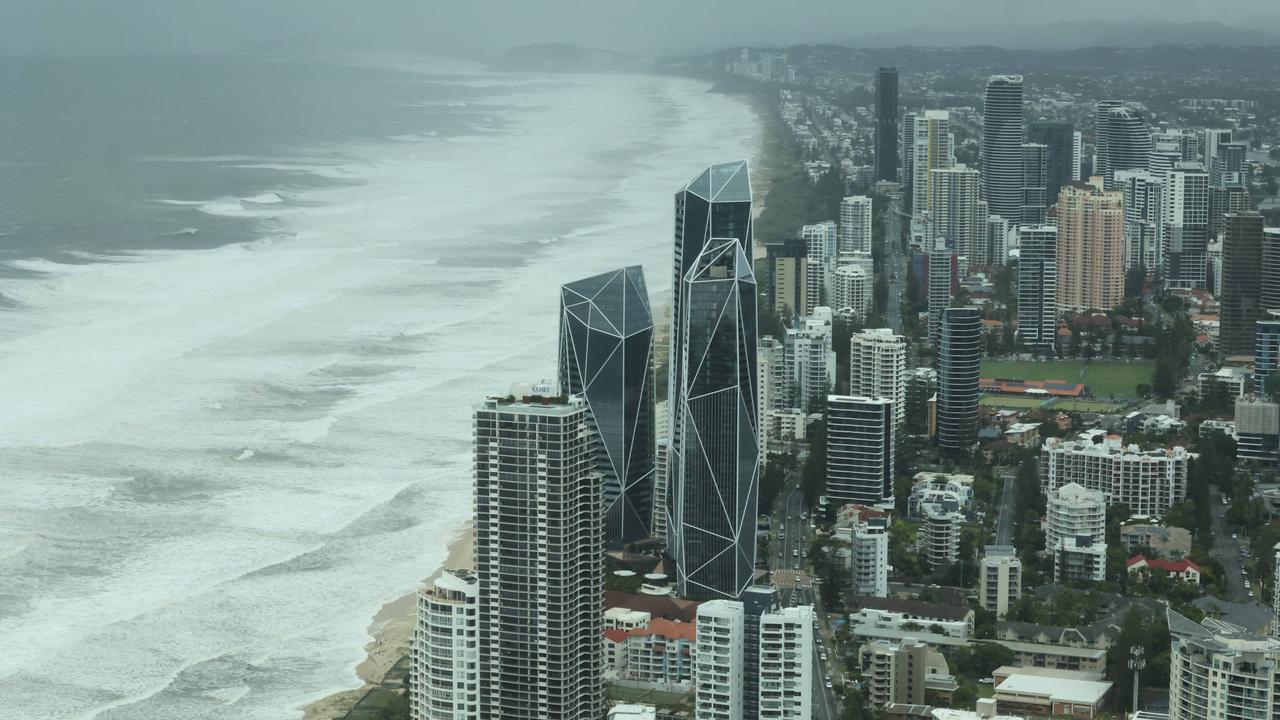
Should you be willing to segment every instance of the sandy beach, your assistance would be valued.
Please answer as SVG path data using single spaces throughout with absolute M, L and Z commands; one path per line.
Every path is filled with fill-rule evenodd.
M 394 665 L 408 653 L 415 620 L 416 592 L 405 595 L 386 604 L 375 614 L 369 627 L 369 633 L 372 639 L 366 646 L 367 658 L 355 668 L 357 676 L 363 683 L 361 687 L 335 693 L 304 706 L 304 720 L 336 720 L 343 717 L 367 690 L 377 685 Z M 448 556 L 444 564 L 425 580 L 424 584 L 429 583 L 445 569 L 472 569 L 474 564 L 474 530 L 469 520 L 460 535 L 450 544 Z

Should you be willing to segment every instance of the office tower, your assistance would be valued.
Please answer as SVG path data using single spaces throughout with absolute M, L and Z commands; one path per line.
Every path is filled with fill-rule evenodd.
M 1189 454 L 1184 447 L 1160 448 L 1144 451 L 1134 445 L 1124 446 L 1120 438 L 1112 436 L 1098 442 L 1048 438 L 1041 449 L 1040 476 L 1043 490 L 1047 495 L 1066 485 L 1074 483 L 1087 489 L 1103 492 L 1108 504 L 1126 504 L 1132 514 L 1160 518 L 1175 504 L 1186 498 Z
M 779 591 L 772 586 L 754 585 L 745 590 L 740 599 L 744 614 L 743 628 L 744 634 L 742 666 L 743 686 L 743 720 L 757 720 L 760 716 L 761 685 L 760 662 L 761 645 L 760 640 L 762 619 L 766 614 L 777 610 L 779 603 Z
M 1030 227 L 1025 226 L 1018 229 L 1020 254 L 1017 275 L 1017 294 L 1018 300 L 1017 315 L 1019 340 L 1025 345 L 1040 353 L 1051 354 L 1056 341 L 1057 297 L 1057 241 L 1058 229 L 1050 224 Z
M 831 306 L 838 315 L 855 318 L 860 321 L 865 319 L 871 307 L 874 279 L 860 267 L 850 264 L 837 266 L 832 276 L 831 299 Z
M 685 319 L 683 284 L 694 264 L 712 238 L 732 238 L 737 240 L 748 258 L 752 253 L 751 216 L 751 190 L 748 167 L 745 160 L 709 166 L 675 195 L 675 223 L 672 288 L 668 394 L 674 399 L 676 389 L 683 387 L 683 358 L 685 354 L 683 323 Z M 684 411 L 680 402 L 671 402 L 670 407 L 670 427 L 673 457 L 680 455 L 680 444 L 683 438 L 682 421 Z
M 478 582 L 475 576 L 466 572 L 446 570 L 417 592 L 416 627 L 410 644 L 411 667 L 409 693 L 410 701 L 410 717 L 416 720 L 452 720 L 477 717 L 479 711 L 477 611 L 478 607 Z
M 1137 108 L 1121 104 L 1105 104 L 1114 101 L 1101 101 L 1097 107 L 1099 125 L 1097 143 L 1099 168 L 1095 168 L 1095 174 L 1104 177 L 1104 188 L 1114 189 L 1114 173 L 1119 170 L 1148 169 L 1151 146 L 1151 138 L 1144 116 Z
M 850 563 L 852 591 L 862 597 L 888 597 L 889 541 L 889 517 L 887 513 L 874 513 L 866 510 L 851 530 Z
M 1256 212 L 1227 214 L 1222 246 L 1222 286 L 1216 290 L 1220 300 L 1219 350 L 1225 355 L 1251 355 L 1255 342 L 1256 324 L 1260 317 L 1263 217 Z
M 800 320 L 796 327 L 787 329 L 784 342 L 784 358 L 793 395 L 789 407 L 797 407 L 805 413 L 819 412 L 823 406 L 826 395 L 834 385 L 836 356 L 832 346 L 833 314 L 830 308 L 820 307 L 815 309 L 813 314 Z
M 1198 625 L 1170 608 L 1166 610 L 1170 641 L 1168 717 L 1172 720 L 1241 720 L 1245 718 L 1274 718 L 1280 715 L 1280 640 L 1266 637 L 1224 621 L 1206 618 Z
M 932 182 L 932 170 L 951 168 L 955 164 L 954 149 L 954 137 L 950 129 L 949 113 L 945 110 L 928 110 L 914 117 L 912 140 L 912 213 L 918 216 L 931 210 L 933 197 Z
M 1072 132 L 1072 170 L 1070 180 L 1079 182 L 1082 178 L 1083 152 L 1083 134 L 1079 131 Z M 1057 193 L 1050 194 L 1050 199 L 1056 199 Z
M 977 307 L 949 307 L 942 313 L 938 353 L 937 442 L 944 449 L 961 450 L 969 448 L 976 441 L 978 393 L 978 380 L 981 363 L 981 316 Z
M 1210 182 L 1212 186 L 1221 188 L 1244 185 L 1247 180 L 1246 166 L 1247 144 L 1242 142 L 1220 142 L 1210 164 L 1207 168 L 1210 173 Z
M 1280 310 L 1267 310 L 1263 318 L 1258 320 L 1255 325 L 1254 346 L 1254 394 L 1263 397 L 1270 397 L 1276 381 L 1270 379 L 1280 368 Z M 1270 387 L 1267 383 L 1271 380 Z
M 1235 401 L 1235 413 L 1237 448 L 1237 462 L 1256 462 L 1265 469 L 1274 471 L 1280 458 L 1280 405 L 1269 401 L 1247 398 L 1240 398 Z
M 1263 310 L 1280 310 L 1280 228 L 1264 228 L 1262 239 L 1262 265 L 1260 279 L 1261 290 L 1260 295 L 1260 305 Z
M 981 606 L 988 611 L 995 613 L 997 619 L 1004 619 L 1010 606 L 1020 600 L 1022 585 L 1022 564 L 1013 547 L 992 545 L 985 548 L 980 567 L 978 596 Z
M 1147 170 L 1158 175 L 1172 168 L 1179 163 L 1198 161 L 1198 143 L 1195 135 L 1178 131 L 1166 131 L 1151 133 L 1151 148 L 1149 156 Z
M 871 253 L 872 239 L 872 198 L 864 196 L 847 196 L 841 200 L 838 230 L 838 253 L 855 252 Z
M 827 399 L 826 451 L 827 457 L 826 496 L 839 503 L 857 503 L 865 505 L 892 505 L 894 473 L 894 411 L 892 399 L 829 395 Z
M 1046 501 L 1046 548 L 1053 549 L 1062 540 L 1075 537 L 1089 537 L 1101 540 L 1105 535 L 1107 499 L 1105 494 L 1098 490 L 1091 490 L 1073 482 L 1048 491 Z
M 895 431 L 901 433 L 906 409 L 906 342 L 904 336 L 898 335 L 888 328 L 876 328 L 854 333 L 851 337 L 849 367 L 850 376 L 849 393 L 858 396 L 889 399 L 893 402 Z
M 743 603 L 731 600 L 717 599 L 702 603 L 697 609 L 696 645 L 694 665 L 694 715 L 697 720 L 743 720 L 745 634 L 745 616 Z
M 992 265 L 1007 265 L 1008 253 L 1008 242 L 1007 237 L 1010 231 L 1009 221 L 997 215 L 988 215 L 986 223 L 986 259 L 985 264 Z
M 809 720 L 813 717 L 812 696 L 815 680 L 813 673 L 814 663 L 816 615 L 812 606 L 797 606 L 766 613 L 760 617 L 758 642 L 759 652 L 758 679 L 759 689 L 758 703 L 760 720 Z
M 957 254 L 974 262 L 975 252 L 983 244 L 986 215 L 979 212 L 981 185 L 981 174 L 976 170 L 960 164 L 931 171 L 931 200 L 928 206 L 933 238 L 945 238 L 947 246 L 953 248 Z
M 603 629 L 602 480 L 596 468 L 596 441 L 590 425 L 588 403 L 578 396 L 563 397 L 556 390 L 541 398 L 518 391 L 509 396 L 491 398 L 475 410 L 475 557 L 478 591 L 480 718 L 571 718 L 596 720 L 604 713 L 602 633 Z
M 677 592 L 683 596 L 735 597 L 750 583 L 754 569 L 759 450 L 758 443 L 756 284 L 747 255 L 739 240 L 714 238 L 706 245 L 678 286 L 684 316 L 678 325 L 682 336 L 673 339 L 672 366 L 680 366 L 670 395 L 678 407 L 673 413 L 668 510 L 668 547 L 677 571 Z
M 1027 225 L 1039 225 L 1045 222 L 1048 203 L 1047 189 L 1049 184 L 1048 149 L 1046 145 L 1035 143 L 1026 143 L 1021 146 L 1022 170 L 1021 197 L 1021 223 Z
M 813 309 L 810 303 L 815 295 L 820 296 L 821 277 L 811 275 L 812 266 L 808 261 L 808 242 L 800 237 L 766 243 L 766 263 L 771 271 L 772 304 L 775 312 L 779 318 L 788 320 L 794 317 L 807 315 Z M 811 285 L 818 285 L 816 293 Z
M 942 313 L 949 305 L 958 287 L 957 253 L 940 242 L 927 252 L 927 280 L 925 291 L 928 301 L 930 342 L 936 346 L 941 326 Z
M 835 222 L 827 221 L 802 226 L 801 237 L 806 242 L 807 254 L 809 262 L 808 303 L 811 308 L 826 304 L 828 300 L 831 278 L 838 252 L 838 229 Z
M 1055 200 L 1062 185 L 1078 179 L 1079 167 L 1077 141 L 1078 134 L 1071 123 L 1063 122 L 1035 121 L 1028 125 L 1028 139 L 1030 143 L 1044 145 L 1046 149 L 1046 181 L 1045 192 L 1046 200 L 1051 203 Z
M 894 182 L 898 181 L 898 72 L 896 67 L 880 67 L 877 72 L 876 89 L 875 180 Z
M 1073 183 L 1064 187 L 1059 195 L 1057 215 L 1058 234 L 1057 238 L 1058 308 L 1110 310 L 1122 301 L 1124 288 L 1124 209 L 1122 192 L 1102 190 L 1099 182 L 1090 185 Z
M 603 490 L 606 546 L 614 548 L 649 537 L 653 499 L 654 451 L 653 325 L 642 267 L 632 266 L 569 283 L 561 287 L 559 363 L 559 383 L 566 394 L 585 396 L 589 409 L 589 421 L 599 440 L 597 469 L 603 477 Z
M 1148 171 L 1129 170 L 1115 172 L 1116 187 L 1122 192 L 1125 217 L 1124 234 L 1125 257 L 1124 266 L 1126 271 L 1138 265 L 1152 272 L 1161 266 L 1162 259 L 1160 237 L 1162 202 L 1164 183 L 1163 176 Z
M 1197 168 L 1182 166 L 1166 172 L 1162 198 L 1160 239 L 1164 281 L 1169 288 L 1191 289 L 1206 286 L 1206 256 L 1209 237 L 1209 178 L 1206 172 Z
M 990 212 L 1015 222 L 1021 215 L 1023 179 L 1022 175 L 1023 111 L 1023 78 L 1019 75 L 997 75 L 989 77 L 984 96 L 981 144 L 982 174 L 982 197 L 988 202 Z

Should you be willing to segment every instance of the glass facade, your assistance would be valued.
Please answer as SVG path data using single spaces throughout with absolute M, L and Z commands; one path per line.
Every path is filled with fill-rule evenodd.
M 941 447 L 954 450 L 968 449 L 976 440 L 982 340 L 981 335 L 981 316 L 977 307 L 951 307 L 942 312 L 938 358 L 937 426 L 937 442 Z
M 637 265 L 568 283 L 561 288 L 559 380 L 563 392 L 584 395 L 590 410 L 590 419 L 599 437 L 597 470 L 602 474 L 606 545 L 613 548 L 648 537 L 651 532 L 655 459 L 654 446 L 655 429 L 653 375 L 653 324 L 643 270 Z
M 668 550 L 677 568 L 677 592 L 686 597 L 738 597 L 751 583 L 754 569 L 759 457 L 758 436 L 756 284 L 748 255 L 736 238 L 710 239 L 678 287 L 682 310 L 681 335 L 673 339 L 672 367 L 679 366 L 679 383 L 671 388 L 675 413 L 668 508 Z

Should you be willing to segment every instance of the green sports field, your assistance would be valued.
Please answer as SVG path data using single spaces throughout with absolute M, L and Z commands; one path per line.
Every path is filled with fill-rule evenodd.
M 1109 362 L 1096 362 L 1088 363 L 1078 360 L 1042 362 L 998 361 L 984 361 L 981 370 L 982 377 L 1028 380 L 1058 380 L 1083 383 L 1096 399 L 1105 399 L 1114 394 L 1117 398 L 1131 398 L 1136 396 L 1136 385 L 1151 384 L 1154 364 L 1148 361 L 1127 363 Z
M 995 395 L 983 395 L 980 399 L 980 405 L 987 406 L 1017 409 L 1025 409 L 1038 407 L 1046 402 L 1046 398 L 1037 398 L 1013 396 Z

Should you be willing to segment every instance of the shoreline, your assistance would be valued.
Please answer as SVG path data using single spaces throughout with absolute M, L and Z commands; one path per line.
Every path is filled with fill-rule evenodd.
M 368 691 L 378 686 L 391 668 L 409 652 L 409 646 L 416 620 L 417 589 L 383 605 L 373 617 L 368 629 L 371 640 L 365 645 L 366 657 L 356 666 L 356 676 L 362 683 L 359 687 L 335 692 L 302 706 L 303 720 L 338 720 L 347 714 Z M 423 585 L 429 584 L 447 569 L 472 569 L 474 565 L 474 524 L 469 518 L 458 536 L 449 543 L 447 557 L 435 571 L 423 581 Z

